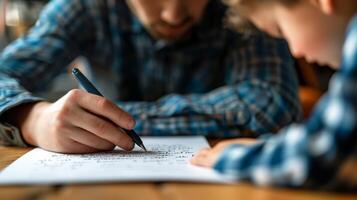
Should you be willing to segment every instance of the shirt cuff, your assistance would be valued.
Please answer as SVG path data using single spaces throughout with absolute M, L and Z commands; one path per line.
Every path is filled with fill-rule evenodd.
M 240 180 L 248 178 L 250 173 L 249 172 L 250 168 L 246 166 L 248 163 L 245 158 L 247 158 L 246 156 L 250 148 L 251 147 L 246 145 L 240 144 L 233 144 L 225 149 L 219 157 L 217 161 L 214 165 L 214 169 L 218 171 L 223 174 L 238 180 Z
M 2 102 L 3 104 L 0 108 L 0 145 L 12 146 L 27 147 L 32 146 L 25 142 L 20 131 L 17 127 L 6 122 L 2 115 L 5 112 L 10 110 L 15 107 L 25 103 L 37 102 L 43 100 L 42 98 L 32 96 L 28 93 L 24 93 L 26 94 L 21 94 L 17 96 L 13 99 L 8 101 L 4 98 L 0 100 L 5 100 Z
M 22 136 L 18 128 L 7 123 L 0 123 L 0 145 L 10 146 L 29 147 L 29 146 L 22 137 Z

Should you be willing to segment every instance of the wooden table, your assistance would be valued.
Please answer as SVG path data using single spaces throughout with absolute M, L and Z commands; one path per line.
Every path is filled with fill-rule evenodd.
M 282 200 L 291 199 L 296 200 L 300 199 L 307 200 L 342 200 L 357 199 L 357 194 L 339 194 L 319 191 L 299 190 L 275 188 L 265 188 L 259 187 L 246 183 L 242 183 L 230 185 L 191 183 L 183 183 L 167 182 L 159 183 L 150 182 L 146 183 L 119 183 L 101 184 L 51 185 L 29 186 L 4 186 L 0 187 L 0 200 L 25 199 L 39 199 L 44 200 L 61 199 L 88 200 L 93 199 L 97 200 L 108 199 L 131 199 L 136 200 L 140 199 L 151 200 L 159 200 L 163 199 L 176 200 L 199 199 L 209 200 L 212 199 L 220 199 L 227 200 L 234 199 L 251 200 L 249 199 L 264 200 Z M 30 148 L 0 147 L 0 170 L 4 168 L 16 159 L 30 150 Z

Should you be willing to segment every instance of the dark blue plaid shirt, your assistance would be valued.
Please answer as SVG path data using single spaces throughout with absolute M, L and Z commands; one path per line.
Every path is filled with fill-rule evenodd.
M 112 0 L 54 0 L 49 3 L 42 13 L 38 22 L 27 35 L 17 40 L 4 50 L 0 59 L 0 109 L 1 113 L 19 104 L 39 100 L 36 94 L 46 89 L 57 75 L 63 71 L 68 64 L 78 56 L 85 56 L 95 71 L 106 72 L 106 88 L 114 88 L 116 95 L 112 99 L 125 110 L 132 114 L 137 120 L 136 131 L 143 135 L 198 134 L 221 137 L 246 136 L 256 136 L 263 133 L 276 131 L 283 126 L 299 119 L 301 115 L 298 93 L 298 84 L 292 58 L 285 42 L 271 38 L 261 33 L 248 37 L 223 28 L 222 23 L 226 8 L 217 0 L 210 1 L 201 22 L 194 26 L 190 35 L 179 42 L 171 44 L 154 40 L 131 12 L 124 1 Z M 102 90 L 105 96 L 106 91 Z
M 297 125 L 292 125 L 284 129 L 276 136 L 264 139 L 256 145 L 251 146 L 233 145 L 226 149 L 221 156 L 219 160 L 215 165 L 216 169 L 224 173 L 232 175 L 239 179 L 247 179 L 255 182 L 259 184 L 268 185 L 300 186 L 342 189 L 357 189 L 357 179 L 356 175 L 357 163 L 357 14 L 350 25 L 343 51 L 343 60 L 339 72 L 335 74 L 330 83 L 329 89 L 326 95 L 321 99 L 309 120 L 304 124 Z

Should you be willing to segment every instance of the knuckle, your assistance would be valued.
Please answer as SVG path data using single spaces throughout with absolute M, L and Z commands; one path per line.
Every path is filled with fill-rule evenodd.
M 65 121 L 68 117 L 70 114 L 71 110 L 69 106 L 63 106 L 58 112 L 56 116 L 57 120 L 61 121 Z
M 54 117 L 53 122 L 53 126 L 63 126 L 64 124 L 64 120 L 65 118 L 63 114 L 60 113 L 62 112 L 58 112 L 56 116 Z
M 98 133 L 102 134 L 107 132 L 109 128 L 109 126 L 107 122 L 103 120 L 94 120 L 93 124 L 95 127 L 95 128 L 98 132 Z
M 119 111 L 121 112 L 118 112 L 117 116 L 118 116 L 117 118 L 123 122 L 126 122 L 124 123 L 123 123 L 125 127 L 126 128 L 130 129 L 134 127 L 135 126 L 135 122 L 133 118 L 128 114 L 124 111 Z
M 115 146 L 114 144 L 105 144 L 107 145 L 103 145 L 102 149 L 105 150 L 112 150 L 116 147 Z
M 71 100 L 79 98 L 80 94 L 81 96 L 82 91 L 78 89 L 73 89 L 71 90 L 67 93 L 68 97 L 68 99 L 73 99 Z
M 124 149 L 128 148 L 127 147 L 127 145 L 124 141 L 123 143 L 123 140 L 119 139 L 121 138 L 116 137 L 113 139 L 113 143 L 114 143 L 118 146 Z
M 109 102 L 110 101 L 104 98 L 99 98 L 96 103 L 99 108 L 102 109 L 109 109 L 111 105 L 111 103 Z
M 54 132 L 54 137 L 58 138 L 58 135 L 57 134 L 62 132 L 65 128 L 65 124 L 63 120 L 59 120 L 57 118 L 54 122 L 53 127 L 52 125 L 53 134 Z
M 124 111 L 120 111 L 122 112 L 118 112 L 117 117 L 118 115 L 118 119 L 122 120 L 126 119 L 126 115 L 125 115 Z

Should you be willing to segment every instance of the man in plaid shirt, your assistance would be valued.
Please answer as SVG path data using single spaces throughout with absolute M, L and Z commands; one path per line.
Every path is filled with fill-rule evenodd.
M 134 129 L 141 135 L 161 135 L 194 134 L 219 137 L 255 137 L 267 132 L 274 132 L 286 124 L 299 120 L 301 115 L 297 91 L 298 85 L 294 69 L 294 62 L 284 41 L 271 38 L 259 32 L 249 37 L 223 28 L 222 21 L 226 8 L 217 0 L 157 0 L 153 1 L 141 0 L 120 1 L 114 0 L 54 0 L 47 5 L 36 24 L 27 35 L 14 42 L 2 52 L 0 60 L 0 91 L 1 141 L 6 144 L 24 146 L 28 144 L 59 152 L 89 152 L 112 149 L 116 145 L 128 150 L 133 149 L 133 143 L 121 128 Z M 68 64 L 78 56 L 83 56 L 87 58 L 91 66 L 107 73 L 105 78 L 111 88 L 115 88 L 116 96 L 110 100 L 78 90 L 72 90 L 57 101 L 52 103 L 40 98 L 37 94 L 46 90 L 55 76 L 62 72 Z

